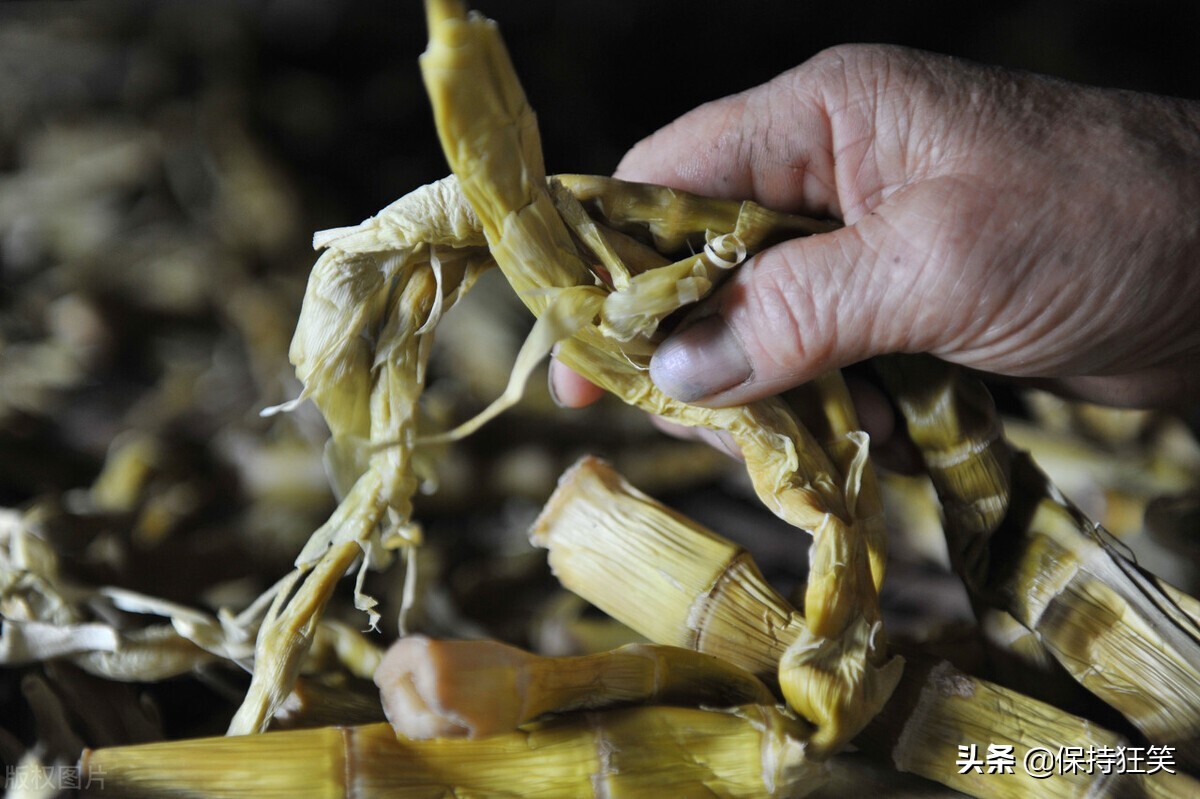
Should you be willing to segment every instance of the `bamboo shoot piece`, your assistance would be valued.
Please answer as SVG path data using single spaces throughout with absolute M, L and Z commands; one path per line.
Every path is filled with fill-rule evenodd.
M 89 795 L 133 799 L 184 796 L 196 799 L 269 799 L 301 796 L 316 799 L 424 799 L 443 796 L 498 797 L 522 796 L 528 799 L 645 798 L 668 796 L 703 796 L 723 799 L 794 798 L 803 796 L 823 783 L 824 768 L 806 758 L 802 726 L 791 716 L 768 706 L 751 705 L 724 712 L 689 708 L 643 707 L 573 714 L 487 738 L 416 741 L 397 736 L 390 724 L 379 724 L 176 741 L 84 751 L 79 773 L 94 776 Z
M 527 344 L 530 360 L 548 351 L 552 342 L 561 341 L 558 358 L 583 376 L 633 405 L 681 424 L 728 431 L 741 450 L 760 499 L 778 516 L 814 535 L 803 638 L 788 660 L 783 688 L 789 704 L 818 725 L 812 743 L 824 753 L 836 751 L 876 713 L 895 684 L 902 662 L 886 659 L 874 578 L 882 576 L 881 538 L 860 527 L 855 508 L 866 463 L 865 445 L 853 460 L 856 474 L 843 474 L 780 399 L 723 409 L 704 409 L 671 400 L 653 385 L 644 366 L 653 351 L 652 330 L 665 311 L 680 307 L 711 288 L 715 273 L 697 262 L 683 261 L 688 278 L 672 264 L 660 268 L 676 278 L 659 282 L 653 269 L 639 274 L 614 260 L 612 251 L 592 235 L 590 222 L 577 236 L 595 250 L 577 249 L 572 231 L 547 187 L 537 124 L 493 22 L 468 14 L 457 0 L 427 0 L 430 43 L 420 62 L 444 153 L 479 221 L 497 265 L 538 320 Z M 702 256 L 719 269 L 729 265 L 729 246 L 736 252 L 735 261 L 769 236 L 753 229 L 766 223 L 739 213 L 734 228 Z M 652 283 L 647 298 L 622 305 L 611 300 Z M 678 287 L 684 279 L 700 281 L 687 292 Z M 651 305 L 648 318 L 636 318 L 638 311 Z M 616 317 L 617 306 L 636 317 Z
M 924 775 L 972 796 L 1008 799 L 1015 797 L 1187 797 L 1199 795 L 1200 783 L 1179 771 L 1180 752 L 1151 749 L 1092 722 L 990 682 L 967 675 L 947 663 L 913 660 L 891 703 L 855 743 L 865 751 L 890 760 L 899 770 Z M 1128 751 L 1133 759 L 1142 758 L 1140 766 L 1124 759 Z
M 749 671 L 770 685 L 778 685 L 778 661 L 804 628 L 804 617 L 769 586 L 745 550 L 666 507 L 629 485 L 602 460 L 585 456 L 567 471 L 531 529 L 532 544 L 547 549 L 550 568 L 562 585 L 654 642 L 705 652 Z
M 751 703 L 774 705 L 777 701 L 764 684 L 747 672 L 710 655 L 674 647 L 634 644 L 609 652 L 573 657 L 541 657 L 497 641 L 445 641 L 410 635 L 396 642 L 389 650 L 375 676 L 388 718 L 400 735 L 414 739 L 445 737 L 480 737 L 513 730 L 546 714 L 627 704 L 665 704 L 722 707 Z
M 1176 745 L 1191 764 L 1200 741 L 1200 602 L 1150 575 L 1124 556 L 1107 533 L 1091 521 L 1057 490 L 1026 454 L 1010 450 L 984 385 L 954 367 L 929 357 L 891 356 L 879 368 L 907 421 L 910 434 L 928 462 L 944 464 L 943 477 L 934 481 L 946 512 L 947 536 L 959 556 L 955 564 L 976 602 L 1006 611 L 1035 634 L 1043 647 L 1083 686 L 1125 715 L 1152 743 Z M 947 415 L 944 409 L 963 406 L 967 399 L 971 414 Z
M 586 457 L 566 474 L 531 531 L 531 541 L 547 549 L 552 569 L 563 585 L 652 640 L 709 651 L 713 646 L 722 657 L 761 674 L 783 655 L 804 624 L 796 612 L 760 578 L 752 561 L 734 544 L 675 513 L 630 486 L 601 461 Z M 1195 795 L 1200 784 L 1181 773 L 1130 774 L 1098 785 L 1091 773 L 1055 774 L 1051 779 L 1028 781 L 992 774 L 990 779 L 958 774 L 959 744 L 1012 745 L 1015 753 L 1043 746 L 1054 751 L 1093 742 L 1117 748 L 1128 741 L 1090 721 L 1011 690 L 965 674 L 949 665 L 920 659 L 917 667 L 905 670 L 893 697 L 855 743 L 902 769 L 980 797 L 1003 799 L 1028 795 L 1031 784 L 1045 797 L 1114 796 L 1134 795 L 1183 797 Z

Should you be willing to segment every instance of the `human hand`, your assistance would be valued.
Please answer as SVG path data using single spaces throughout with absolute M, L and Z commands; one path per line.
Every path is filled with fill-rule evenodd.
M 927 352 L 971 368 L 1015 378 L 1078 398 L 1115 405 L 1168 406 L 1195 400 L 1200 374 L 1200 103 L 1087 87 L 892 47 L 835 47 L 760 87 L 704 105 L 639 143 L 620 163 L 615 176 L 722 197 L 751 199 L 775 209 L 841 218 L 843 230 L 780 244 L 747 261 L 716 293 L 691 311 L 651 360 L 651 376 L 660 389 L 679 400 L 710 406 L 737 404 L 777 393 L 829 370 L 887 352 Z M 561 405 L 580 406 L 595 400 L 601 391 L 554 362 L 550 382 Z

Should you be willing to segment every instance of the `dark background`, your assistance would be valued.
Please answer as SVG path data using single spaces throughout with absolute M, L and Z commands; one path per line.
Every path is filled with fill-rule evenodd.
M 112 439 L 125 428 L 148 425 L 136 399 L 166 375 L 180 340 L 203 366 L 230 336 L 260 364 L 256 387 L 240 354 L 213 396 L 159 424 L 204 451 L 211 435 L 234 418 L 261 434 L 256 408 L 287 399 L 296 388 L 260 372 L 286 373 L 286 346 L 311 264 L 310 231 L 356 223 L 418 186 L 447 173 L 415 61 L 426 43 L 423 9 L 419 0 L 272 0 L 203 2 L 139 0 L 132 2 L 0 3 L 0 184 L 33 186 L 46 169 L 29 155 L 48 132 L 76 130 L 100 140 L 106 126 L 149 131 L 160 141 L 161 162 L 136 184 L 93 187 L 93 205 L 110 226 L 93 251 L 81 254 L 62 245 L 60 232 L 75 222 L 32 219 L 21 200 L 0 205 L 0 454 L 0 505 L 17 506 L 38 495 L 90 484 Z M 609 173 L 629 146 L 698 104 L 756 85 L 837 43 L 890 42 L 1091 84 L 1200 97 L 1200 2 L 893 2 L 824 3 L 763 0 L 682 3 L 587 0 L 481 0 L 474 6 L 498 21 L 540 122 L 549 172 Z M 54 339 L 46 309 L 66 293 L 89 302 L 103 329 L 105 358 L 89 355 L 73 383 L 5 412 L 5 346 Z M 224 130 L 246 133 L 277 212 L 274 232 L 233 231 L 219 210 L 220 188 L 239 179 L 225 149 Z M 142 287 L 162 268 L 155 229 L 211 272 L 190 279 L 197 298 L 166 305 Z M 274 301 L 276 343 L 248 340 L 227 309 L 234 288 L 265 291 Z M 120 248 L 141 241 L 132 261 Z
M 542 127 L 548 170 L 609 173 L 629 145 L 698 104 L 761 83 L 829 46 L 846 42 L 895 43 L 1095 84 L 1195 97 L 1199 88 L 1200 3 L 1063 2 L 983 3 L 963 2 L 888 2 L 830 3 L 766 1 L 677 3 L 586 0 L 519 2 L 499 0 L 475 5 L 499 22 Z M 325 84 L 326 115 L 344 123 L 325 128 L 325 144 L 279 129 L 283 153 L 303 164 L 306 172 L 352 191 L 349 201 L 366 215 L 407 189 L 444 173 L 413 61 L 424 46 L 424 26 L 418 3 L 274 3 L 262 17 L 264 94 L 278 101 L 279 88 L 309 80 Z M 280 19 L 286 10 L 296 15 L 287 24 Z
M 499 22 L 522 80 L 541 122 L 548 170 L 609 173 L 629 145 L 698 104 L 761 83 L 829 46 L 847 42 L 894 43 L 1095 84 L 1195 97 L 1200 89 L 1200 3 L 1061 2 L 983 3 L 967 2 L 783 2 L 764 0 L 682 3 L 585 0 L 522 2 L 498 0 L 474 5 Z M 343 122 L 326 128 L 324 144 L 283 129 L 277 131 L 283 154 L 303 164 L 306 173 L 352 191 L 349 201 L 365 216 L 412 186 L 445 174 L 414 64 L 426 36 L 418 3 L 340 3 L 281 2 L 262 16 L 264 110 L 271 108 L 280 88 L 312 80 L 325 85 L 326 116 Z M 284 9 L 296 14 L 289 23 L 280 24 Z
M 758 84 L 831 45 L 848 42 L 895 43 L 1095 84 L 1195 97 L 1200 86 L 1200 4 L 1191 2 L 886 2 L 825 3 L 758 0 L 683 3 L 588 0 L 539 1 L 491 0 L 473 5 L 499 21 L 522 80 L 541 121 L 549 171 L 610 172 L 629 145 L 699 103 Z M 124 94 L 111 98 L 130 112 L 152 108 L 166 96 L 189 96 L 221 86 L 235 92 L 273 152 L 299 178 L 313 228 L 359 220 L 415 186 L 445 174 L 415 62 L 425 43 L 423 12 L 418 0 L 277 0 L 253 2 L 142 2 L 120 3 L 19 3 L 0 6 L 0 25 L 55 19 L 60 45 L 74 41 L 106 47 L 106 62 L 75 71 L 69 52 L 41 80 L 41 92 L 106 91 Z M 115 84 L 132 58 L 167 66 L 142 76 L 135 92 Z

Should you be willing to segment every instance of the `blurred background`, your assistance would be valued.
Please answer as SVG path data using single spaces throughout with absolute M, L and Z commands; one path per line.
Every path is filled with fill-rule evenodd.
M 414 61 L 426 40 L 420 3 L 365 0 L 273 0 L 196 3 L 146 0 L 116 3 L 6 3 L 1 6 L 4 110 L 0 166 L 14 170 L 30 126 L 76 122 L 91 114 L 121 115 L 129 124 L 154 125 L 200 123 L 219 114 L 234 115 L 294 184 L 291 192 L 301 214 L 318 227 L 363 218 L 408 189 L 445 173 Z M 676 2 L 486 1 L 475 5 L 499 22 L 542 125 L 549 170 L 608 173 L 629 145 L 699 103 L 757 84 L 834 44 L 849 42 L 896 43 L 1089 83 L 1194 97 L 1199 76 L 1200 8 L 1189 2 L 1075 2 L 1067 0 L 997 3 L 916 2 L 802 3 L 767 0 Z
M 333 506 L 320 458 L 325 433 L 312 409 L 263 420 L 257 410 L 298 394 L 286 352 L 313 256 L 311 232 L 356 223 L 412 189 L 446 174 L 415 61 L 426 41 L 422 9 L 417 1 L 271 0 L 202 3 L 138 1 L 0 4 L 0 501 L 58 552 L 58 574 L 81 585 L 116 584 L 208 609 L 242 606 L 286 570 L 302 542 Z M 608 174 L 634 142 L 703 101 L 751 87 L 837 43 L 896 43 L 1087 83 L 1200 97 L 1200 4 L 1192 2 L 867 2 L 834 4 L 754 0 L 682 3 L 482 0 L 473 5 L 499 22 L 541 125 L 549 171 Z M 641 485 L 731 535 L 742 536 L 786 590 L 804 578 L 804 546 L 754 505 L 719 455 L 660 440 L 639 417 L 607 405 L 577 415 L 557 412 L 536 379 L 528 402 L 503 424 L 489 426 L 446 463 L 441 494 L 423 500 L 417 516 L 429 524 L 431 580 L 448 586 L 444 603 L 429 602 L 429 628 L 480 631 L 524 643 L 538 639 L 529 626 L 552 584 L 540 554 L 524 551 L 524 528 L 564 466 L 585 449 L 612 457 Z M 448 319 L 433 391 L 447 418 L 461 418 L 498 394 L 528 321 L 512 303 L 498 300 Z M 209 677 L 150 690 L 168 734 L 221 729 L 241 687 L 235 678 Z M 27 706 L 29 668 L 0 670 L 0 756 L 9 763 L 37 736 Z M 197 693 L 217 700 L 211 719 L 178 710 Z M 966 617 L 970 609 L 957 593 L 943 604 Z M 395 586 L 375 585 L 388 610 Z M 49 677 L 60 688 L 78 677 Z M 917 593 L 937 592 L 930 577 Z
M 360 221 L 405 192 L 446 173 L 414 61 L 424 46 L 424 23 L 419 2 L 304 0 L 190 3 L 145 0 L 119 3 L 6 3 L 0 6 L 0 353 L 0 440 L 6 448 L 41 447 L 39 424 L 75 424 L 68 435 L 87 444 L 53 469 L 0 463 L 0 503 L 20 502 L 42 489 L 79 485 L 116 431 L 105 422 L 158 375 L 149 355 L 162 323 L 199 330 L 222 314 L 226 325 L 288 325 L 294 317 L 312 255 L 307 248 L 311 231 Z M 838 5 L 757 0 L 679 4 L 643 2 L 494 2 L 476 4 L 500 23 L 542 126 L 548 170 L 608 174 L 632 143 L 706 100 L 754 86 L 832 44 L 857 41 L 896 43 L 1089 83 L 1194 97 L 1200 89 L 1200 5 L 1188 2 L 867 2 Z M 26 345 L 48 335 L 74 336 L 80 362 L 45 361 L 35 369 L 19 354 Z M 264 322 L 261 310 L 227 302 L 247 285 L 269 292 L 282 319 Z M 101 404 L 83 421 L 61 420 L 55 383 L 73 389 L 71 406 Z M 227 404 L 245 401 L 250 390 L 274 399 L 279 386 L 225 386 Z M 254 343 L 264 360 L 280 354 L 278 341 Z

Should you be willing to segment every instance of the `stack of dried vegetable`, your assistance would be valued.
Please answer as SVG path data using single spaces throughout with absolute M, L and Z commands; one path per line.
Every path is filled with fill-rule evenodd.
M 375 673 L 394 727 L 367 725 L 97 749 L 86 753 L 80 768 L 105 775 L 104 790 L 123 794 L 417 796 L 446 792 L 466 794 L 798 796 L 857 781 L 840 752 L 851 739 L 870 757 L 977 796 L 1011 796 L 1036 788 L 1047 794 L 1191 796 L 1200 786 L 1181 772 L 1200 723 L 1196 600 L 1134 567 L 1005 440 L 983 388 L 934 362 L 893 359 L 879 366 L 925 457 L 945 513 L 950 558 L 982 620 L 994 629 L 1029 629 L 1032 640 L 1002 642 L 1030 669 L 1060 668 L 1120 713 L 1113 729 L 968 673 L 939 658 L 933 645 L 888 649 L 879 595 L 884 583 L 883 501 L 841 376 L 827 375 L 789 398 L 714 411 L 673 402 L 651 384 L 645 370 L 666 316 L 710 292 L 723 273 L 774 240 L 832 229 L 830 225 L 758 208 L 581 175 L 545 179 L 536 126 L 493 25 L 449 0 L 429 1 L 431 43 L 422 65 L 453 176 L 410 194 L 359 226 L 317 234 L 324 253 L 313 272 L 291 352 L 298 374 L 333 432 L 325 458 L 343 501 L 302 550 L 294 569 L 242 612 L 209 614 L 128 591 L 71 586 L 56 576 L 53 553 L 37 546 L 36 517 L 13 516 L 8 571 L 24 620 L 6 610 L 8 647 L 32 660 L 68 659 L 112 677 L 144 647 L 158 667 L 178 656 L 177 673 L 221 661 L 249 668 L 254 677 L 229 732 L 253 734 L 281 721 L 297 726 L 370 719 L 380 708 L 354 684 L 380 659 L 369 639 L 324 617 L 340 577 L 356 569 L 355 605 L 375 623 L 381 616 L 365 580 L 400 550 L 406 563 L 399 604 L 402 638 Z M 597 460 L 586 460 L 568 472 L 532 530 L 562 584 L 624 624 L 654 642 L 583 658 L 540 658 L 498 644 L 434 641 L 405 633 L 436 620 L 436 595 L 413 505 L 420 486 L 434 486 L 445 448 L 516 402 L 534 365 L 558 341 L 562 360 L 630 404 L 682 423 L 726 431 L 739 443 L 755 493 L 775 515 L 814 536 L 800 611 L 768 586 L 745 551 L 646 497 Z M 499 401 L 450 432 L 438 432 L 436 402 L 422 402 L 437 323 L 493 265 L 538 318 Z M 1125 775 L 988 773 L 962 765 L 963 744 L 1008 743 L 1017 764 L 1032 751 L 1176 746 L 1180 767 Z M 121 505 L 121 487 L 154 463 L 153 447 L 135 439 L 110 459 L 111 471 L 92 490 L 94 503 Z M 97 605 L 171 619 L 122 636 L 121 625 L 96 625 L 95 645 L 72 645 Z M 1153 662 L 1154 681 L 1132 676 Z
M 228 8 L 215 28 L 206 9 L 151 3 L 140 10 L 86 4 L 45 10 L 5 7 L 0 28 L 0 94 L 7 104 L 0 136 L 0 500 L 0 759 L 10 789 L 63 783 L 82 746 L 110 746 L 224 730 L 244 692 L 259 620 L 268 607 L 252 600 L 276 582 L 306 536 L 334 504 L 322 462 L 323 422 L 310 411 L 263 421 L 256 412 L 298 390 L 284 358 L 303 294 L 306 241 L 298 232 L 312 225 L 302 185 L 278 160 L 278 137 L 265 144 L 255 91 L 282 78 L 252 74 L 253 12 Z M 562 602 L 548 595 L 544 564 L 524 550 L 523 521 L 537 509 L 496 493 L 472 492 L 477 516 L 444 522 L 453 509 L 427 500 L 421 515 L 448 532 L 426 548 L 414 613 L 425 631 L 445 635 L 497 634 L 522 642 L 538 635 L 521 616 Z M 362 634 L 359 614 L 340 596 L 327 609 L 296 683 L 271 724 L 283 727 L 383 718 L 370 678 L 379 640 Z M 518 461 L 536 464 L 510 476 L 507 489 L 543 499 L 562 467 L 599 437 L 584 420 L 560 427 L 571 443 L 495 431 L 459 464 L 485 475 Z M 480 375 L 448 345 L 428 410 L 475 411 L 488 386 L 453 380 L 455 373 Z M 613 452 L 656 441 L 648 424 L 600 411 L 620 421 Z M 494 293 L 456 315 L 479 328 L 503 317 L 503 297 Z M 469 494 L 474 473 L 442 473 L 450 502 Z M 376 591 L 392 618 L 403 597 L 382 581 Z M 547 609 L 545 627 L 573 628 L 579 620 Z M 505 346 L 520 328 L 491 335 L 501 360 L 512 360 Z M 693 471 L 719 469 L 716 455 Z M 531 402 L 520 413 L 532 419 L 540 407 Z

